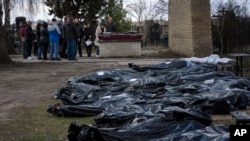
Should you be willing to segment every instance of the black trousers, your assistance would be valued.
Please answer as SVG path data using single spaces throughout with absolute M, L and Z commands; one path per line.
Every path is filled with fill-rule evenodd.
M 66 49 L 67 51 L 67 40 L 65 39 L 63 39 L 62 46 L 61 54 L 61 58 L 67 58 Z
M 28 57 L 31 56 L 32 48 L 32 40 L 26 40 L 27 54 Z
M 26 59 L 27 59 L 28 55 L 27 51 L 27 47 L 25 41 L 23 41 L 23 58 Z
M 48 45 L 50 44 L 46 43 L 40 43 L 40 45 L 43 49 L 43 59 L 45 60 L 49 59 L 47 57 L 48 49 Z
M 80 38 L 80 42 L 78 39 L 77 44 L 78 52 L 80 57 L 82 57 L 82 40 Z
M 86 44 L 86 48 L 87 56 L 90 57 L 91 57 L 92 49 L 92 45 L 88 46 Z
M 34 56 L 37 56 L 38 52 L 39 43 L 37 42 L 33 42 L 34 49 L 33 52 Z

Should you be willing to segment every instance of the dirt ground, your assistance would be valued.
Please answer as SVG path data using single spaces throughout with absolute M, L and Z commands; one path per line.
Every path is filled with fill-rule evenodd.
M 70 77 L 75 76 L 81 76 L 86 75 L 94 71 L 101 70 L 109 68 L 127 68 L 127 66 L 118 66 L 115 62 L 97 63 L 75 63 L 71 62 L 67 63 L 17 63 L 10 65 L 0 65 L 0 93 L 0 122 L 5 124 L 0 124 L 0 141 L 2 136 L 11 136 L 11 134 L 22 134 L 23 131 L 13 132 L 2 126 L 6 125 L 10 125 L 10 123 L 19 119 L 21 122 L 27 122 L 20 125 L 26 125 L 30 122 L 23 120 L 21 120 L 16 115 L 27 112 L 27 107 L 35 107 L 38 105 L 43 105 L 43 112 L 47 114 L 46 111 L 46 103 L 54 104 L 50 102 L 55 102 L 52 96 L 53 92 L 58 88 L 64 85 Z M 31 115 L 37 114 L 35 110 L 34 113 L 28 113 Z M 14 140 L 19 140 L 17 136 Z
M 1 93 L 0 96 L 0 121 L 11 120 L 12 117 L 9 116 L 9 113 L 13 108 L 23 106 L 32 106 L 52 98 L 52 95 L 55 90 L 67 82 L 68 78 L 74 76 L 80 76 L 89 74 L 91 72 L 104 69 L 111 68 L 117 68 L 121 67 L 125 68 L 127 66 L 119 66 L 111 62 L 103 64 L 99 63 L 53 63 L 55 64 L 49 63 L 50 64 L 42 63 L 21 64 L 17 64 L 10 66 L 1 66 L 0 71 L 0 79 L 1 77 L 0 86 Z

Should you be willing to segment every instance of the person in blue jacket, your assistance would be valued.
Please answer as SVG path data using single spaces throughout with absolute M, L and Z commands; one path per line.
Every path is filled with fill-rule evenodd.
M 51 23 L 49 23 L 48 30 L 49 35 L 50 47 L 50 60 L 60 60 L 59 55 L 59 41 L 61 32 L 56 22 L 56 20 L 57 19 L 53 18 Z

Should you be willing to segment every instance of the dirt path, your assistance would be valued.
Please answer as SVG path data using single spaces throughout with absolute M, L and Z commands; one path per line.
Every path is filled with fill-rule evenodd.
M 52 97 L 52 93 L 58 88 L 67 82 L 68 78 L 74 76 L 79 76 L 86 75 L 93 71 L 105 69 L 110 68 L 117 68 L 123 66 L 119 66 L 114 62 L 107 63 L 40 63 L 20 64 L 16 64 L 9 66 L 0 66 L 0 80 L 1 78 L 0 85 L 0 121 L 12 120 L 8 113 L 13 109 L 22 106 L 33 106 L 39 103 L 46 101 Z M 125 66 L 122 67 L 125 68 Z

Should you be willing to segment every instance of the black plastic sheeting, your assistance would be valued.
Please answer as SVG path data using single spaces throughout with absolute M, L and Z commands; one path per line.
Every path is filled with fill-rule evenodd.
M 47 110 L 48 112 L 58 116 L 91 116 L 96 115 L 94 126 L 72 124 L 69 130 L 69 140 L 81 140 L 85 141 L 100 140 L 107 141 L 111 140 L 118 141 L 133 140 L 137 141 L 175 140 L 217 140 L 221 141 L 228 140 L 228 128 L 222 125 L 218 126 L 212 125 L 211 114 L 227 114 L 231 111 L 241 109 L 245 109 L 250 103 L 250 81 L 246 78 L 241 78 L 236 76 L 231 72 L 221 72 L 215 71 L 215 66 L 210 64 L 203 64 L 178 60 L 173 60 L 158 64 L 145 66 L 141 66 L 131 63 L 128 65 L 133 70 L 128 70 L 114 69 L 98 71 L 82 77 L 73 77 L 69 79 L 67 83 L 54 94 L 54 97 L 62 100 L 62 105 L 58 104 L 50 105 Z
M 97 128 L 92 126 L 84 125 L 80 125 L 76 123 L 72 123 L 69 128 L 68 140 L 73 141 L 209 141 L 213 140 L 220 141 L 229 141 L 229 132 L 228 128 L 222 125 L 205 126 L 195 121 L 185 120 L 187 121 L 178 121 L 158 123 L 152 123 L 127 130 L 113 130 L 105 128 Z

